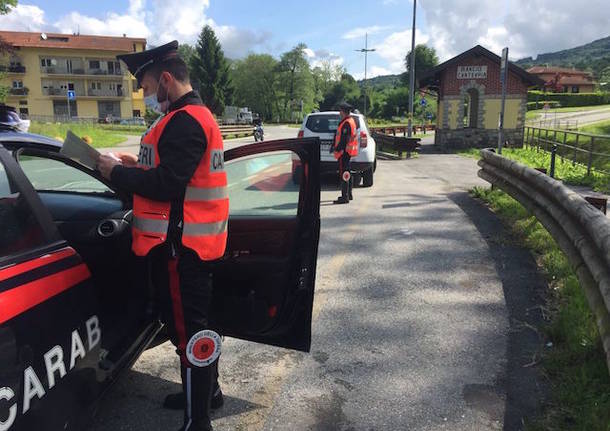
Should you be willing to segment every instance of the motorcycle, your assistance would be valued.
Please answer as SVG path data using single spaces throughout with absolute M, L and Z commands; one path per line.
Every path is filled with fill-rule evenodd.
M 256 124 L 254 128 L 254 134 L 255 142 L 264 141 L 264 131 L 262 125 L 263 124 Z

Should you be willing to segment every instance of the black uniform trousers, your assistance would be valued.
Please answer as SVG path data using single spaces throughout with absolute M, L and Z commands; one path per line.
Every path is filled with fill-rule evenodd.
M 351 156 L 346 152 L 344 152 L 339 159 L 339 169 L 341 185 L 342 198 L 350 199 L 353 198 L 353 177 L 351 176 L 350 165 Z M 343 178 L 344 172 L 350 172 L 350 177 L 348 181 L 345 181 Z
M 213 393 L 218 389 L 218 360 L 206 367 L 198 367 L 191 364 L 186 355 L 186 346 L 191 337 L 198 332 L 208 328 L 209 313 L 213 290 L 213 275 L 209 264 L 201 260 L 197 253 L 174 240 L 156 248 L 151 251 L 151 276 L 156 288 L 162 320 L 166 325 L 172 342 L 176 347 L 176 351 L 180 358 L 182 386 L 186 399 L 183 431 L 204 431 L 211 430 L 210 405 Z

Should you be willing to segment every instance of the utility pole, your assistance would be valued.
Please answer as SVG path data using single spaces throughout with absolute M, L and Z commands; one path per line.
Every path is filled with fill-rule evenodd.
M 410 78 L 409 105 L 408 130 L 408 137 L 412 137 L 413 119 L 414 106 L 415 76 L 415 42 L 416 20 L 416 0 L 413 0 L 413 12 L 412 35 L 412 46 L 410 58 L 409 76 Z
M 355 51 L 363 53 L 365 54 L 365 64 L 364 85 L 364 115 L 366 118 L 367 114 L 367 65 L 368 53 L 376 51 L 376 49 L 368 49 L 368 33 L 366 33 L 365 36 L 365 48 L 361 49 Z

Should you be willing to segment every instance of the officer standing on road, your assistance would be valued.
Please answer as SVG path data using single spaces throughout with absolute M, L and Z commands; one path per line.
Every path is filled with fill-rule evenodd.
M 336 204 L 346 204 L 353 199 L 353 180 L 350 169 L 350 160 L 358 154 L 357 126 L 355 121 L 350 114 L 354 107 L 345 102 L 341 102 L 338 106 L 340 111 L 341 119 L 336 132 L 333 146 L 331 146 L 331 150 L 339 163 L 339 169 L 342 195 L 332 203 Z
M 120 154 L 121 163 L 108 156 L 102 156 L 97 164 L 100 172 L 122 190 L 133 193 L 133 252 L 139 256 L 149 256 L 152 262 L 153 280 L 164 287 L 162 305 L 168 309 L 164 317 L 181 361 L 182 394 L 178 394 L 179 404 L 185 407 L 183 431 L 197 431 L 212 430 L 210 411 L 213 398 L 216 405 L 222 404 L 222 394 L 217 382 L 217 359 L 220 352 L 220 336 L 207 328 L 212 294 L 212 264 L 225 254 L 229 205 L 224 159 L 223 143 L 219 128 L 211 113 L 191 87 L 186 64 L 177 54 L 178 42 L 174 41 L 158 48 L 116 57 L 125 62 L 143 90 L 147 107 L 164 114 L 142 137 L 138 159 L 128 154 Z M 162 276 L 168 281 L 159 283 Z

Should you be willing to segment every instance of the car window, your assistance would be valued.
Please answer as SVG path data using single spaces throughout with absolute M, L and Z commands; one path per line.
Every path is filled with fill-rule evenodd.
M 313 132 L 318 133 L 335 133 L 337 129 L 341 117 L 337 114 L 322 114 L 320 115 L 314 115 L 307 118 L 306 124 L 306 128 Z
M 19 163 L 23 171 L 32 184 L 35 190 L 40 191 L 72 192 L 81 193 L 112 193 L 112 190 L 108 188 L 105 184 L 86 173 L 76 168 L 57 160 L 37 156 L 23 155 L 19 155 Z
M 319 114 L 317 115 L 312 115 L 308 117 L 306 123 L 305 127 L 311 131 L 315 133 L 335 133 L 338 127 L 340 120 L 340 114 Z M 358 116 L 352 114 L 352 118 L 356 121 L 357 128 L 360 128 L 360 120 Z
M 9 181 L 8 176 L 3 164 L 0 162 L 0 261 L 5 260 L 8 256 L 24 252 L 48 244 L 44 232 L 35 217 L 25 198 L 14 182 Z
M 299 194 L 299 185 L 293 181 L 293 172 L 300 164 L 297 155 L 290 151 L 282 151 L 240 158 L 227 162 L 226 167 L 230 208 L 230 216 L 268 216 L 272 217 L 285 216 L 296 216 L 298 212 Z

